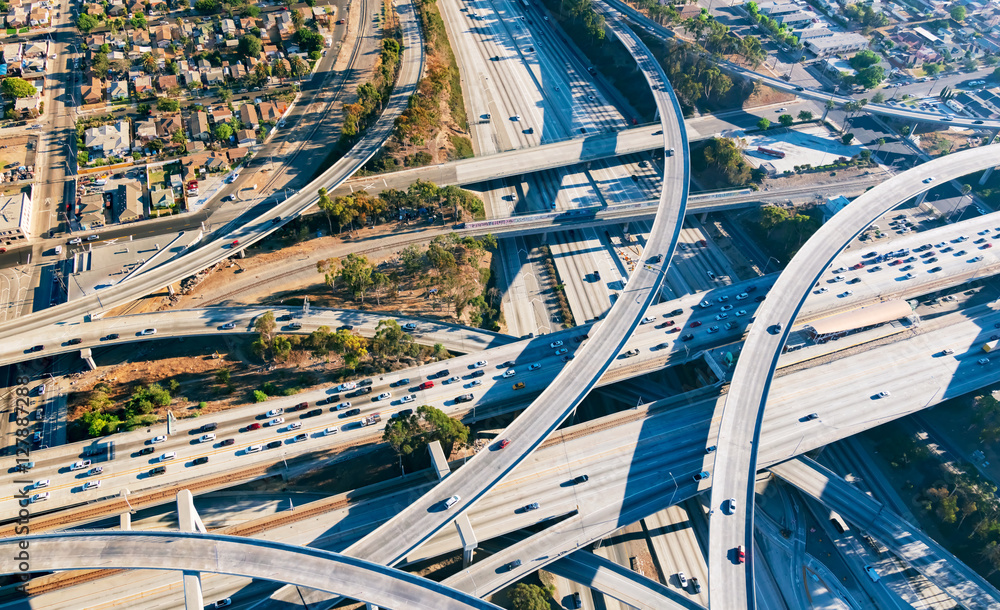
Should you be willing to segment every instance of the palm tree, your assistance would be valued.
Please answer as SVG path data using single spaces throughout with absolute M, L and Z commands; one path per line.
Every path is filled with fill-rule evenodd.
M 821 119 L 821 122 L 825 121 L 830 110 L 834 109 L 836 107 L 836 103 L 832 99 L 828 99 L 825 103 L 825 109 Z

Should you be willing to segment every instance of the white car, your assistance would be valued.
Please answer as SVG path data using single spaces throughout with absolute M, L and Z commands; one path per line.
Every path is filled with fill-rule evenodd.
M 978 360 L 978 364 L 983 365 L 989 364 L 990 360 L 987 358 L 983 357 Z
M 468 384 L 468 387 L 476 387 L 481 385 L 482 381 L 478 379 L 474 380 Z
M 927 184 L 931 182 L 936 178 L 933 177 L 928 177 L 923 180 L 923 183 Z
M 686 589 L 688 586 L 688 580 L 684 572 L 678 572 L 677 576 L 679 581 L 681 589 Z
M 733 309 L 733 305 L 729 304 L 725 305 L 724 304 L 721 308 L 721 311 L 725 312 Z
M 216 440 L 216 434 L 212 433 L 208 433 L 200 437 L 199 442 L 201 443 L 212 442 Z
M 453 376 L 443 382 L 443 384 L 449 384 L 458 382 L 461 379 L 457 376 Z
M 51 494 L 48 492 L 43 492 L 34 495 L 31 497 L 30 502 L 33 503 L 47 500 Z
M 40 489 L 46 487 L 48 487 L 50 483 L 50 479 L 44 479 L 37 481 L 33 484 L 32 489 Z
M 149 329 L 145 329 L 140 332 L 141 337 L 142 336 L 150 336 L 155 335 L 157 331 L 154 327 Z
M 254 453 L 262 451 L 263 447 L 264 446 L 257 444 L 259 445 L 252 445 L 248 447 L 247 446 L 246 452 L 247 454 Z
M 726 505 L 726 512 L 729 514 L 734 514 L 737 508 L 737 500 L 734 498 L 730 498 Z
M 838 295 L 840 298 L 844 298 L 853 295 L 853 291 L 849 290 L 848 290 Z
M 171 460 L 176 458 L 176 452 L 167 452 L 163 454 L 162 454 L 159 460 L 160 462 L 164 461 Z
M 563 341 L 559 340 L 561 341 L 555 341 L 550 343 L 550 348 L 555 349 L 563 346 Z
M 91 460 L 81 460 L 83 461 L 78 461 L 71 464 L 70 469 L 72 471 L 78 470 L 89 467 L 91 464 Z
M 744 316 L 747 315 L 747 311 L 743 309 L 739 310 L 738 310 L 735 315 L 738 317 Z
M 555 351 L 555 355 L 560 355 L 564 354 L 568 352 L 568 348 L 562 347 L 564 348 L 560 348 Z
M 743 300 L 749 297 L 749 294 L 745 292 L 738 294 L 736 297 L 737 300 Z
M 391 398 L 391 393 L 389 392 L 383 392 L 378 395 L 375 400 L 378 401 L 385 400 Z
M 881 391 L 878 395 L 879 398 L 885 398 L 891 396 L 891 393 L 888 391 Z
M 822 287 L 815 291 L 816 294 L 822 294 L 827 292 L 829 290 L 825 287 Z
M 267 426 L 271 427 L 278 426 L 284 423 L 284 418 L 280 417 L 273 419 L 266 424 Z
M 487 366 L 488 362 L 485 360 L 481 360 L 476 362 L 473 366 L 473 368 L 481 368 Z
M 150 443 L 155 444 L 166 441 L 167 437 L 163 435 L 159 436 L 157 436 L 151 439 Z
M 533 371 L 541 368 L 541 364 L 539 363 L 534 363 L 530 365 L 529 365 L 528 369 L 529 371 Z
M 231 598 L 224 598 L 224 599 L 216 601 L 211 607 L 216 609 L 231 606 L 232 602 Z
M 726 313 L 720 313 L 715 316 L 715 320 L 718 321 L 728 318 L 728 314 Z
M 456 504 L 460 501 L 460 496 L 454 495 L 450 497 L 445 501 L 445 507 L 450 508 Z
M 648 317 L 644 317 L 641 321 L 641 324 L 647 324 L 656 321 L 656 318 L 651 316 L 646 316 Z
M 283 408 L 274 408 L 276 409 L 269 410 L 265 415 L 265 417 L 275 417 L 283 414 Z
M 402 403 L 409 403 L 414 401 L 415 399 L 415 395 L 411 394 L 409 395 L 403 396 L 400 401 Z
M 843 267 L 840 267 L 834 270 L 833 269 L 833 273 L 839 274 L 847 271 L 847 268 Z
M 504 378 L 508 378 L 512 377 L 517 374 L 515 369 L 508 369 L 508 370 L 504 372 L 502 377 Z
M 288 429 L 291 430 L 296 430 L 300 429 L 302 425 L 301 422 L 294 422 L 290 424 L 289 423 Z
M 342 384 L 336 388 L 336 391 L 347 391 L 355 389 L 357 386 L 355 382 L 348 382 Z
M 100 488 L 101 484 L 100 479 L 95 481 L 90 481 L 84 484 L 83 489 L 84 491 L 94 489 Z
M 950 348 L 945 348 L 941 353 L 944 355 L 950 355 L 954 354 L 954 350 Z
M 337 405 L 333 410 L 337 411 L 350 408 L 353 404 L 349 401 L 345 401 Z
M 842 275 L 837 275 L 831 280 L 834 282 L 841 282 L 846 280 L 846 276 Z
M 324 433 L 326 435 L 332 435 L 337 433 L 339 429 L 335 426 L 325 428 Z

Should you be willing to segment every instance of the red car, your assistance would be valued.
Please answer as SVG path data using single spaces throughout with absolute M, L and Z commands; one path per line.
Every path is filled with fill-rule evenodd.
M 509 439 L 503 439 L 499 444 L 499 449 L 503 449 L 507 447 L 510 443 Z
M 239 244 L 239 240 L 233 240 L 232 244 L 231 242 L 231 247 L 237 247 Z
M 987 243 L 980 247 L 980 249 L 987 249 L 992 248 L 992 244 L 991 243 Z
M 261 429 L 262 425 L 259 423 L 252 423 L 254 424 L 250 424 L 247 428 L 247 431 L 249 431 Z
M 692 328 L 698 327 L 702 325 L 702 322 L 700 321 L 695 321 L 691 323 L 690 326 Z
M 676 327 L 673 327 L 669 330 L 666 332 L 671 333 L 678 333 L 680 332 L 680 328 L 675 326 Z
M 740 546 L 736 547 L 737 562 L 741 564 L 745 562 L 745 553 L 744 548 L 741 544 Z
M 850 268 L 856 270 L 863 268 L 865 264 L 860 262 L 857 264 Z

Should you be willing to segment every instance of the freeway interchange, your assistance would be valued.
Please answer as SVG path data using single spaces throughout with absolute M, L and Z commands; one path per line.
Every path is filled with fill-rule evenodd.
M 326 451 L 329 458 L 369 441 L 384 422 L 412 404 L 435 404 L 456 415 L 524 409 L 499 436 L 514 442 L 489 447 L 434 485 L 422 485 L 345 537 L 323 542 L 344 554 L 326 561 L 353 561 L 365 571 L 345 585 L 327 564 L 314 568 L 311 581 L 279 573 L 270 604 L 302 599 L 317 603 L 344 595 L 376 603 L 450 608 L 435 594 L 460 600 L 455 607 L 491 607 L 478 599 L 623 526 L 711 488 L 712 524 L 708 558 L 711 607 L 755 607 L 753 535 L 754 477 L 758 469 L 979 386 L 996 377 L 989 369 L 976 365 L 979 322 L 992 323 L 991 313 L 900 339 L 880 349 L 893 354 L 894 371 L 863 366 L 868 356 L 855 353 L 817 367 L 773 379 L 794 322 L 895 293 L 901 295 L 991 272 L 998 262 L 987 245 L 1000 235 L 984 229 L 965 246 L 933 245 L 943 262 L 906 253 L 896 269 L 855 268 L 849 279 L 837 273 L 825 281 L 854 288 L 822 291 L 823 274 L 844 246 L 884 212 L 928 189 L 927 172 L 947 181 L 998 162 L 990 146 L 954 154 L 884 182 L 837 214 L 779 276 L 655 305 L 687 211 L 690 162 L 681 108 L 653 55 L 609 7 L 597 3 L 613 33 L 629 51 L 653 90 L 662 124 L 663 178 L 654 223 L 645 244 L 647 259 L 630 274 L 613 307 L 594 325 L 523 341 L 417 320 L 424 340 L 444 343 L 463 356 L 413 371 L 399 371 L 361 385 L 371 393 L 332 388 L 235 410 L 212 419 L 178 425 L 166 439 L 146 431 L 115 436 L 115 459 L 103 455 L 78 468 L 80 445 L 37 451 L 31 486 L 47 509 L 71 507 L 126 491 L 139 494 L 160 486 L 180 486 L 194 474 L 231 472 L 250 464 L 275 466 L 289 458 Z M 140 340 L 175 337 L 250 332 L 258 311 L 213 309 L 100 319 L 100 313 L 232 255 L 316 203 L 307 188 L 249 224 L 228 226 L 199 248 L 100 293 L 0 326 L 3 362 Z M 549 439 L 595 387 L 692 356 L 711 362 L 711 348 L 741 339 L 748 336 L 726 394 L 645 418 L 624 419 L 607 445 L 595 443 L 563 454 L 578 438 L 566 438 L 564 448 Z M 470 518 L 479 535 L 507 533 L 550 520 L 562 520 L 451 576 L 440 586 L 423 585 L 391 567 L 458 547 L 450 522 Z M 358 147 L 316 181 L 334 189 L 378 150 L 422 71 L 423 55 L 405 54 L 400 83 L 381 118 Z M 232 569 L 230 562 L 258 543 L 205 539 L 202 553 L 224 556 L 214 564 L 170 563 L 169 569 L 224 573 L 244 578 L 261 576 L 261 569 Z M 102 543 L 124 550 L 109 539 L 83 534 L 79 539 L 93 554 L 64 560 L 56 551 L 46 569 L 99 568 Z M 627 599 L 649 599 L 666 607 L 682 602 L 656 587 L 632 582 L 605 585 Z M 291 331 L 302 332 L 349 322 L 356 313 L 312 311 Z M 541 478 L 521 477 L 546 450 L 559 452 L 564 463 Z M 117 567 L 152 567 L 136 558 L 143 536 L 122 534 L 129 552 L 110 560 Z M 967 371 L 943 393 L 926 401 L 927 389 L 946 366 Z M 407 50 L 421 47 L 411 6 L 399 6 Z M 927 359 L 932 344 L 962 350 L 950 365 Z M 926 113 L 868 108 L 873 112 L 930 122 L 952 122 Z M 0 505 L 13 509 L 26 480 L 5 484 Z M 880 403 L 877 416 L 867 412 L 870 399 L 891 384 L 893 402 Z M 582 469 L 593 475 L 587 487 L 557 485 Z M 830 406 L 826 397 L 849 385 L 853 400 Z M 365 596 L 358 583 L 377 574 L 379 596 Z M 538 513 L 517 509 L 540 494 L 546 496 Z M 283 548 L 273 561 L 288 564 L 299 550 Z M 952 580 L 957 572 L 928 571 L 929 579 Z M 531 131 L 514 137 L 520 145 L 538 144 Z M 854 251 L 841 258 L 856 267 L 866 256 Z M 494 516 L 512 512 L 522 517 L 499 524 Z M 735 546 L 746 547 L 747 562 L 735 561 Z M 16 473 L 13 459 L 0 460 L 7 473 Z M 43 547 L 60 537 L 32 538 Z M 644 410 L 666 408 L 669 398 Z M 823 416 L 801 418 L 804 408 Z M 708 478 L 692 478 L 704 468 Z

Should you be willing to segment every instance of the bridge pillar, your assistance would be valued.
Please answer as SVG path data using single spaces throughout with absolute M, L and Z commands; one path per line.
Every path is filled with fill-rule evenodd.
M 915 132 L 918 124 L 919 123 L 915 122 L 911 125 L 910 131 L 910 135 L 912 136 L 915 135 Z
M 180 531 L 208 533 L 193 504 L 193 496 L 189 490 L 184 489 L 179 492 L 177 496 L 178 522 Z M 183 571 L 183 582 L 186 610 L 201 610 L 205 607 L 199 572 Z
M 981 186 L 986 184 L 986 183 L 995 169 L 994 167 L 989 167 L 984 173 L 978 184 Z M 988 144 L 993 144 L 997 139 L 999 133 L 1000 135 L 1000 130 L 995 130 L 989 140 Z
M 929 192 L 929 190 L 925 191 L 918 196 L 916 201 L 916 205 L 919 206 L 925 201 Z
M 463 569 L 472 563 L 474 551 L 478 543 L 473 529 L 466 513 L 463 513 L 456 518 L 455 522 L 463 549 Z M 439 441 L 435 441 L 428 446 L 433 468 L 439 480 L 442 480 L 450 474 L 450 469 Z
M 92 357 L 92 352 L 90 348 L 81 349 L 80 354 L 81 358 L 86 362 L 90 370 L 94 370 L 97 368 L 95 363 Z
M 703 224 L 707 224 L 708 222 L 708 212 L 706 212 L 699 215 L 699 221 Z
M 170 296 L 174 296 L 175 294 L 175 290 L 172 284 L 167 286 L 168 294 Z
M 237 256 L 240 259 L 245 259 L 245 249 L 242 249 L 238 251 Z

